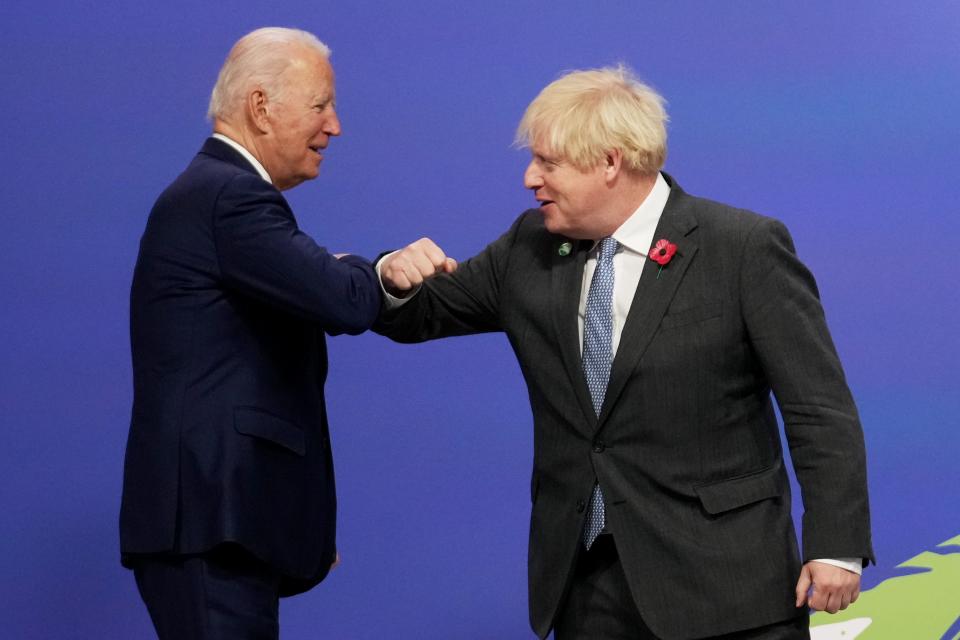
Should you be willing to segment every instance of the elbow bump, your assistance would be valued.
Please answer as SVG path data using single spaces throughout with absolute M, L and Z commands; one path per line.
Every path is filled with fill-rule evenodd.
M 344 330 L 351 335 L 357 335 L 370 329 L 378 318 L 381 304 L 380 292 L 374 291 L 353 296 L 352 303 L 349 307 L 349 311 L 342 319 Z

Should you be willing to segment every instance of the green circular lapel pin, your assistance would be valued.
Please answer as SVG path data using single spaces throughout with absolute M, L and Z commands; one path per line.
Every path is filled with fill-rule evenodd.
M 559 246 L 558 251 L 558 256 L 564 257 L 570 254 L 573 245 L 569 242 L 564 242 Z

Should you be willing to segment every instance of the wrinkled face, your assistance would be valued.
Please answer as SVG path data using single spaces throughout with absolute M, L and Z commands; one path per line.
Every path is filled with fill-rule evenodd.
M 577 168 L 542 145 L 535 144 L 531 146 L 532 158 L 524 174 L 524 186 L 534 192 L 534 196 L 539 203 L 547 231 L 577 239 L 598 239 L 604 233 L 598 229 L 609 196 L 605 178 L 605 168 L 602 164 L 594 168 L 585 170 Z
M 261 160 L 278 190 L 287 189 L 318 176 L 323 151 L 329 143 L 330 136 L 340 136 L 340 125 L 335 109 L 334 73 L 328 61 L 316 52 L 306 51 L 283 72 L 284 89 L 279 97 L 269 97 L 268 110 L 269 128 L 261 147 Z

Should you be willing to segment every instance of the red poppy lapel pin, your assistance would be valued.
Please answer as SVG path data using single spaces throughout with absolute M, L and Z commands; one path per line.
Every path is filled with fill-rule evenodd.
M 659 279 L 663 269 L 672 259 L 677 250 L 677 245 L 664 238 L 657 241 L 655 245 L 650 250 L 648 257 L 660 265 L 658 272 L 657 279 Z

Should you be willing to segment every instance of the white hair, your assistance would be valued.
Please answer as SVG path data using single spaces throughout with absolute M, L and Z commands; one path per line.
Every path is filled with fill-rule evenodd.
M 224 119 L 234 114 L 243 103 L 250 90 L 260 87 L 273 98 L 283 93 L 284 87 L 280 79 L 283 72 L 296 57 L 292 52 L 298 47 L 305 47 L 315 51 L 325 58 L 329 58 L 331 50 L 312 33 L 297 29 L 277 27 L 267 27 L 255 30 L 239 39 L 229 53 L 212 91 L 207 114 L 209 120 Z

